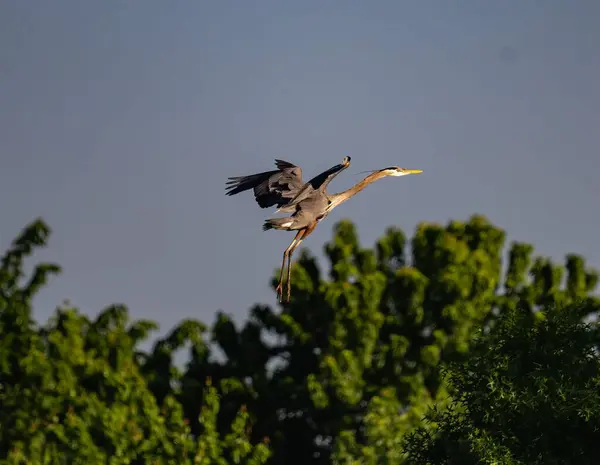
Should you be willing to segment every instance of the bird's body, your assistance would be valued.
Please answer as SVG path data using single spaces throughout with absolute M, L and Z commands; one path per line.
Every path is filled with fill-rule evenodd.
M 328 215 L 327 208 L 330 202 L 325 193 L 318 193 L 303 200 L 294 206 L 294 212 L 290 217 L 282 218 L 273 218 L 266 220 L 263 226 L 263 230 L 275 229 L 282 230 L 299 230 L 307 227 L 314 223 L 318 223 Z
M 304 183 L 301 169 L 291 163 L 276 159 L 277 170 L 246 176 L 228 178 L 227 195 L 233 195 L 250 189 L 254 190 L 255 199 L 261 208 L 277 206 L 277 212 L 292 214 L 288 217 L 266 219 L 263 225 L 263 230 L 275 229 L 280 230 L 297 231 L 296 236 L 284 253 L 277 292 L 282 297 L 282 282 L 286 259 L 288 260 L 287 277 L 287 301 L 290 297 L 290 263 L 293 252 L 300 244 L 330 212 L 334 208 L 365 188 L 369 184 L 383 177 L 420 173 L 422 170 L 409 170 L 398 167 L 391 167 L 374 171 L 350 189 L 337 194 L 328 194 L 325 189 L 331 180 L 350 165 L 350 157 L 345 157 L 342 163 L 331 168 Z
M 247 176 L 229 178 L 227 195 L 232 195 L 253 188 L 256 202 L 263 208 L 278 205 L 277 212 L 293 214 L 288 218 L 275 218 L 264 221 L 263 229 L 298 230 L 306 228 L 324 218 L 327 214 L 327 207 L 330 202 L 325 189 L 329 182 L 338 174 L 350 165 L 350 157 L 346 157 L 341 164 L 335 166 L 316 176 L 307 182 L 303 182 L 301 169 L 291 163 L 276 159 L 276 166 L 280 169 Z

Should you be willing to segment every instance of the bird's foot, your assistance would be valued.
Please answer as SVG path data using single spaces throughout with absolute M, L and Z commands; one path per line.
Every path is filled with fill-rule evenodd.
M 277 296 L 281 304 L 283 301 L 283 286 L 281 280 L 276 287 Z

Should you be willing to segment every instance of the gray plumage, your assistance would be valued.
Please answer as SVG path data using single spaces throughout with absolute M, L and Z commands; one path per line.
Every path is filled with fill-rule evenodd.
M 279 169 L 245 176 L 230 177 L 227 183 L 226 194 L 230 196 L 253 188 L 256 201 L 262 209 L 277 205 L 277 212 L 292 213 L 288 218 L 271 218 L 264 221 L 263 230 L 294 230 L 298 231 L 294 240 L 286 250 L 284 255 L 277 292 L 283 300 L 282 282 L 286 259 L 288 260 L 287 298 L 290 298 L 290 273 L 291 257 L 294 250 L 314 229 L 319 222 L 327 216 L 332 201 L 325 190 L 331 180 L 350 165 L 350 157 L 345 157 L 342 163 L 337 165 L 314 177 L 307 182 L 303 183 L 301 169 L 292 163 L 278 159 L 274 162 Z
M 296 193 L 294 197 L 280 207 L 276 212 L 289 213 L 293 213 L 289 218 L 273 218 L 265 220 L 263 226 L 263 230 L 275 229 L 284 230 L 298 230 L 306 228 L 312 224 L 317 223 L 324 219 L 328 213 L 327 208 L 331 202 L 326 192 L 326 188 L 331 181 L 342 171 L 346 169 L 350 164 L 351 157 L 345 157 L 342 163 L 337 165 L 314 177 L 303 185 Z
M 334 166 L 305 183 L 303 182 L 301 169 L 291 163 L 281 160 L 275 160 L 278 169 L 246 176 L 231 177 L 227 183 L 227 195 L 233 195 L 250 189 L 254 190 L 255 199 L 262 208 L 278 206 L 277 212 L 292 213 L 288 217 L 266 219 L 263 225 L 263 230 L 296 230 L 297 234 L 284 253 L 277 290 L 280 301 L 283 301 L 283 274 L 287 259 L 287 300 L 290 300 L 291 258 L 294 251 L 306 237 L 310 235 L 320 221 L 324 219 L 332 209 L 349 199 L 373 182 L 387 176 L 401 176 L 420 173 L 421 170 L 406 169 L 394 166 L 374 171 L 349 189 L 336 194 L 328 194 L 325 189 L 334 177 L 350 166 L 350 157 L 345 157 L 342 163 Z
M 245 176 L 233 177 L 228 178 L 226 195 L 234 195 L 253 188 L 256 201 L 261 208 L 276 206 L 280 208 L 276 212 L 293 213 L 290 218 L 274 218 L 266 220 L 263 225 L 263 230 L 275 229 L 294 230 L 303 229 L 313 222 L 320 221 L 327 215 L 326 211 L 329 201 L 325 191 L 327 186 L 335 176 L 348 167 L 350 163 L 350 157 L 345 157 L 342 164 L 338 164 L 304 183 L 302 179 L 302 170 L 297 166 L 284 160 L 276 159 L 275 163 L 278 170 L 269 171 Z
M 303 185 L 292 199 L 286 204 L 278 209 L 277 212 L 281 212 L 290 213 L 296 210 L 296 207 L 302 202 L 318 194 L 319 197 L 326 196 L 325 190 L 329 183 L 342 171 L 350 165 L 351 157 L 345 157 L 342 163 L 337 165 L 314 177 Z

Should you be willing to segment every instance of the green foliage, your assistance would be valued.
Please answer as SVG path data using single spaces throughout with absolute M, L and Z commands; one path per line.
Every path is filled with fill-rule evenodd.
M 547 306 L 591 298 L 597 275 L 586 269 L 583 258 L 568 256 L 567 271 L 545 259 L 533 257 L 533 246 L 515 243 L 510 246 L 508 263 L 503 274 L 502 259 L 505 249 L 505 233 L 481 216 L 475 216 L 465 223 L 454 221 L 445 226 L 429 223 L 419 225 L 411 242 L 410 255 L 406 250 L 407 241 L 401 230 L 390 228 L 372 249 L 361 247 L 353 224 L 344 220 L 335 226 L 333 240 L 324 248 L 331 264 L 329 280 L 324 278 L 315 259 L 304 251 L 292 269 L 294 284 L 291 302 L 278 313 L 266 307 L 253 307 L 248 324 L 239 331 L 229 321 L 227 336 L 215 334 L 215 340 L 228 357 L 220 369 L 221 381 L 232 387 L 231 379 L 242 380 L 229 400 L 247 404 L 255 416 L 255 430 L 272 438 L 273 454 L 272 463 L 400 463 L 404 460 L 401 447 L 404 438 L 419 424 L 432 404 L 442 408 L 450 402 L 451 389 L 446 386 L 439 368 L 452 361 L 465 361 L 478 328 L 493 329 L 497 316 L 518 307 L 534 322 Z M 265 336 L 245 345 L 236 334 L 242 334 L 249 325 L 262 331 Z M 250 353 L 272 354 L 250 364 L 243 358 Z M 278 360 L 272 373 L 266 366 Z M 561 286 L 561 276 L 566 274 L 566 282 Z M 276 284 L 276 272 L 271 283 Z
M 567 256 L 565 267 L 533 254 L 533 246 L 514 242 L 508 249 L 508 263 L 504 263 L 505 233 L 480 215 L 463 222 L 453 221 L 446 225 L 421 223 L 409 241 L 401 230 L 390 227 L 372 248 L 361 247 L 354 225 L 346 220 L 335 225 L 333 239 L 324 247 L 331 266 L 327 277 L 311 254 L 303 250 L 293 268 L 292 301 L 278 310 L 256 305 L 241 328 L 227 315 L 219 312 L 211 326 L 192 320 L 181 321 L 146 354 L 138 347 L 156 327 L 151 321 L 130 321 L 125 306 L 108 307 L 94 321 L 65 306 L 41 328 L 31 318 L 31 297 L 59 267 L 42 263 L 25 283 L 21 263 L 38 246 L 44 246 L 50 230 L 40 220 L 27 227 L 3 258 L 0 274 L 0 465 L 21 463 L 201 464 L 331 464 L 471 463 L 493 457 L 499 463 L 533 463 L 534 454 L 549 452 L 534 431 L 548 425 L 535 425 L 533 409 L 540 409 L 541 421 L 561 421 L 575 442 L 575 431 L 587 431 L 596 423 L 596 411 L 580 409 L 589 385 L 583 385 L 589 360 L 583 356 L 579 322 L 598 310 L 598 299 L 592 294 L 599 279 L 580 256 Z M 184 367 L 174 365 L 175 352 L 188 349 L 189 359 Z M 566 416 L 551 411 L 550 405 L 562 405 L 567 413 L 570 398 L 578 402 Z M 567 324 L 552 312 L 556 306 L 574 319 Z M 457 457 L 458 462 L 435 461 L 441 452 Z M 439 412 L 434 421 L 422 422 L 432 406 Z M 471 371 L 459 371 L 471 363 L 480 375 L 470 378 Z M 528 438 L 534 443 L 526 449 L 514 438 Z M 225 357 L 219 362 L 213 355 L 215 345 Z M 494 379 L 494 393 L 482 383 Z M 402 448 L 408 436 L 410 456 Z M 559 455 L 547 453 L 548 464 Z M 443 376 L 448 365 L 455 375 Z
M 503 314 L 494 331 L 480 337 L 474 346 L 471 355 L 465 363 L 450 363 L 447 379 L 456 393 L 454 403 L 446 410 L 436 410 L 427 417 L 433 428 L 421 427 L 409 436 L 406 447 L 413 465 L 438 464 L 590 464 L 597 463 L 597 441 L 600 437 L 600 358 L 597 351 L 600 335 L 597 324 L 583 324 L 580 315 L 598 313 L 600 304 L 589 302 L 547 308 L 542 319 L 533 321 L 517 310 L 511 310 Z
M 137 346 L 156 326 L 153 322 L 139 321 L 129 324 L 126 307 L 116 306 L 108 308 L 93 322 L 72 308 L 60 308 L 45 326 L 38 328 L 31 318 L 30 300 L 49 275 L 58 271 L 55 265 L 39 265 L 28 282 L 23 287 L 23 260 L 38 246 L 43 246 L 50 230 L 42 222 L 36 221 L 27 228 L 4 256 L 0 270 L 0 463 L 8 465 L 25 464 L 112 464 L 240 464 L 257 465 L 265 463 L 270 453 L 266 445 L 251 443 L 248 436 L 249 414 L 244 409 L 237 412 L 226 433 L 220 433 L 215 425 L 221 402 L 217 391 L 213 386 L 202 386 L 202 404 L 199 411 L 200 434 L 193 436 L 175 392 L 169 392 L 158 402 L 149 387 L 153 382 L 147 380 L 139 366 Z M 185 321 L 160 347 L 188 340 L 200 345 L 198 335 L 203 326 Z

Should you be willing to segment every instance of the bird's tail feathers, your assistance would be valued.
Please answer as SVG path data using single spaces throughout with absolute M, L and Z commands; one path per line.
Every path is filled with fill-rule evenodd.
M 293 220 L 290 218 L 273 218 L 265 220 L 262 229 L 265 231 L 272 229 L 281 230 L 289 230 L 293 223 Z

